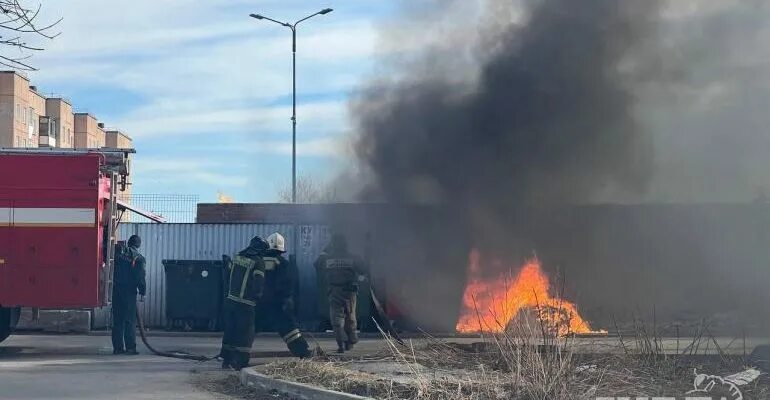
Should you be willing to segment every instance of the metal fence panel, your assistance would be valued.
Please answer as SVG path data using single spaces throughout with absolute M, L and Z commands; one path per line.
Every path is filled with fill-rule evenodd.
M 120 225 L 119 234 L 120 240 L 125 240 L 133 234 L 139 235 L 142 239 L 142 247 L 139 251 L 146 257 L 147 281 L 147 295 L 144 303 L 140 305 L 140 312 L 146 324 L 151 327 L 166 327 L 165 275 L 162 264 L 163 259 L 208 260 L 220 260 L 223 254 L 232 254 L 244 248 L 255 234 L 265 237 L 277 231 L 287 238 L 287 254 L 294 255 L 294 226 L 289 224 L 133 224 L 129 223 Z M 298 227 L 297 241 L 300 250 L 297 254 L 300 292 L 299 296 L 300 308 L 300 318 L 305 320 L 314 318 L 317 292 L 313 263 L 328 239 L 329 229 L 325 226 L 303 225 Z M 96 310 L 94 320 L 95 327 L 106 327 L 110 325 L 110 310 Z
M 172 194 L 168 195 L 158 194 L 119 194 L 120 199 L 127 202 L 132 205 L 164 217 L 168 223 L 191 223 L 195 222 L 196 216 L 196 207 L 200 197 L 196 195 L 184 195 Z M 125 223 L 145 223 L 149 221 L 146 218 L 127 210 L 120 220 Z
M 300 295 L 298 299 L 300 315 L 300 319 L 304 322 L 309 323 L 313 321 L 317 316 L 318 290 L 316 276 L 316 272 L 313 264 L 321 252 L 328 242 L 330 237 L 330 230 L 328 226 L 322 225 L 298 225 L 297 230 L 298 234 L 297 238 L 297 242 L 299 250 L 296 255 L 299 272 L 299 287 Z

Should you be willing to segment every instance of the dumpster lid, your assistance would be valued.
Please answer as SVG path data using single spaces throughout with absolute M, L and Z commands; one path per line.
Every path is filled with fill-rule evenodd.
M 124 211 L 128 210 L 144 217 L 154 222 L 159 223 L 167 223 L 166 219 L 161 216 L 124 202 L 118 199 L 116 202 L 118 209 Z

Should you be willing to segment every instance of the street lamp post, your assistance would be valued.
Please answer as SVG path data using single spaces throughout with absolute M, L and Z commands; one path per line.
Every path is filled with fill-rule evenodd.
M 293 91 L 292 102 L 293 100 L 292 123 L 292 203 L 296 203 L 296 130 L 297 124 L 296 101 L 296 54 L 297 50 L 296 39 L 296 33 L 298 24 L 318 15 L 326 15 L 334 10 L 330 8 L 327 8 L 310 15 L 297 21 L 293 24 L 286 23 L 258 14 L 250 14 L 251 17 L 260 20 L 267 20 L 291 29 L 292 33 L 292 54 L 293 58 L 292 63 Z

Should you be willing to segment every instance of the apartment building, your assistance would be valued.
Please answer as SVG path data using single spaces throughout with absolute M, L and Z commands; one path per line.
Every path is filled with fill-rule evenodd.
M 133 143 L 131 138 L 127 135 L 121 131 L 117 130 L 107 130 L 105 134 L 106 140 L 106 147 L 110 148 L 127 149 L 133 148 Z
M 95 116 L 88 113 L 74 113 L 74 140 L 75 148 L 100 148 L 106 146 L 106 137 L 103 124 L 98 122 Z
M 46 118 L 41 119 L 40 138 L 40 146 L 56 147 L 61 148 L 74 148 L 74 117 L 72 105 L 68 100 L 60 97 L 51 97 L 46 99 Z
M 46 116 L 45 105 L 45 98 L 37 92 L 35 87 L 30 87 L 27 76 L 11 71 L 1 71 L 0 76 L 0 147 L 22 147 L 27 148 L 38 147 L 39 123 L 39 116 Z
M 108 136 L 103 124 L 98 121 L 96 117 L 88 113 L 73 113 L 73 104 L 63 97 L 47 97 L 32 85 L 25 74 L 14 71 L 0 71 L 0 147 L 34 148 L 39 147 L 70 148 L 99 148 L 103 147 L 132 148 L 131 138 L 118 130 L 111 130 L 110 143 L 106 143 Z

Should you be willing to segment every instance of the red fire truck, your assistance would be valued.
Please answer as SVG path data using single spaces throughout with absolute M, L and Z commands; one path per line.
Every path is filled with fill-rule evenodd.
M 122 149 L 98 149 L 81 150 L 59 149 L 0 149 L 0 342 L 8 337 L 18 322 L 21 307 L 55 309 L 95 308 L 109 304 L 111 291 L 114 246 L 116 242 L 116 229 L 123 212 L 128 209 L 159 221 L 159 217 L 134 208 L 118 200 L 117 193 L 126 189 L 129 167 L 129 155 L 134 150 Z

